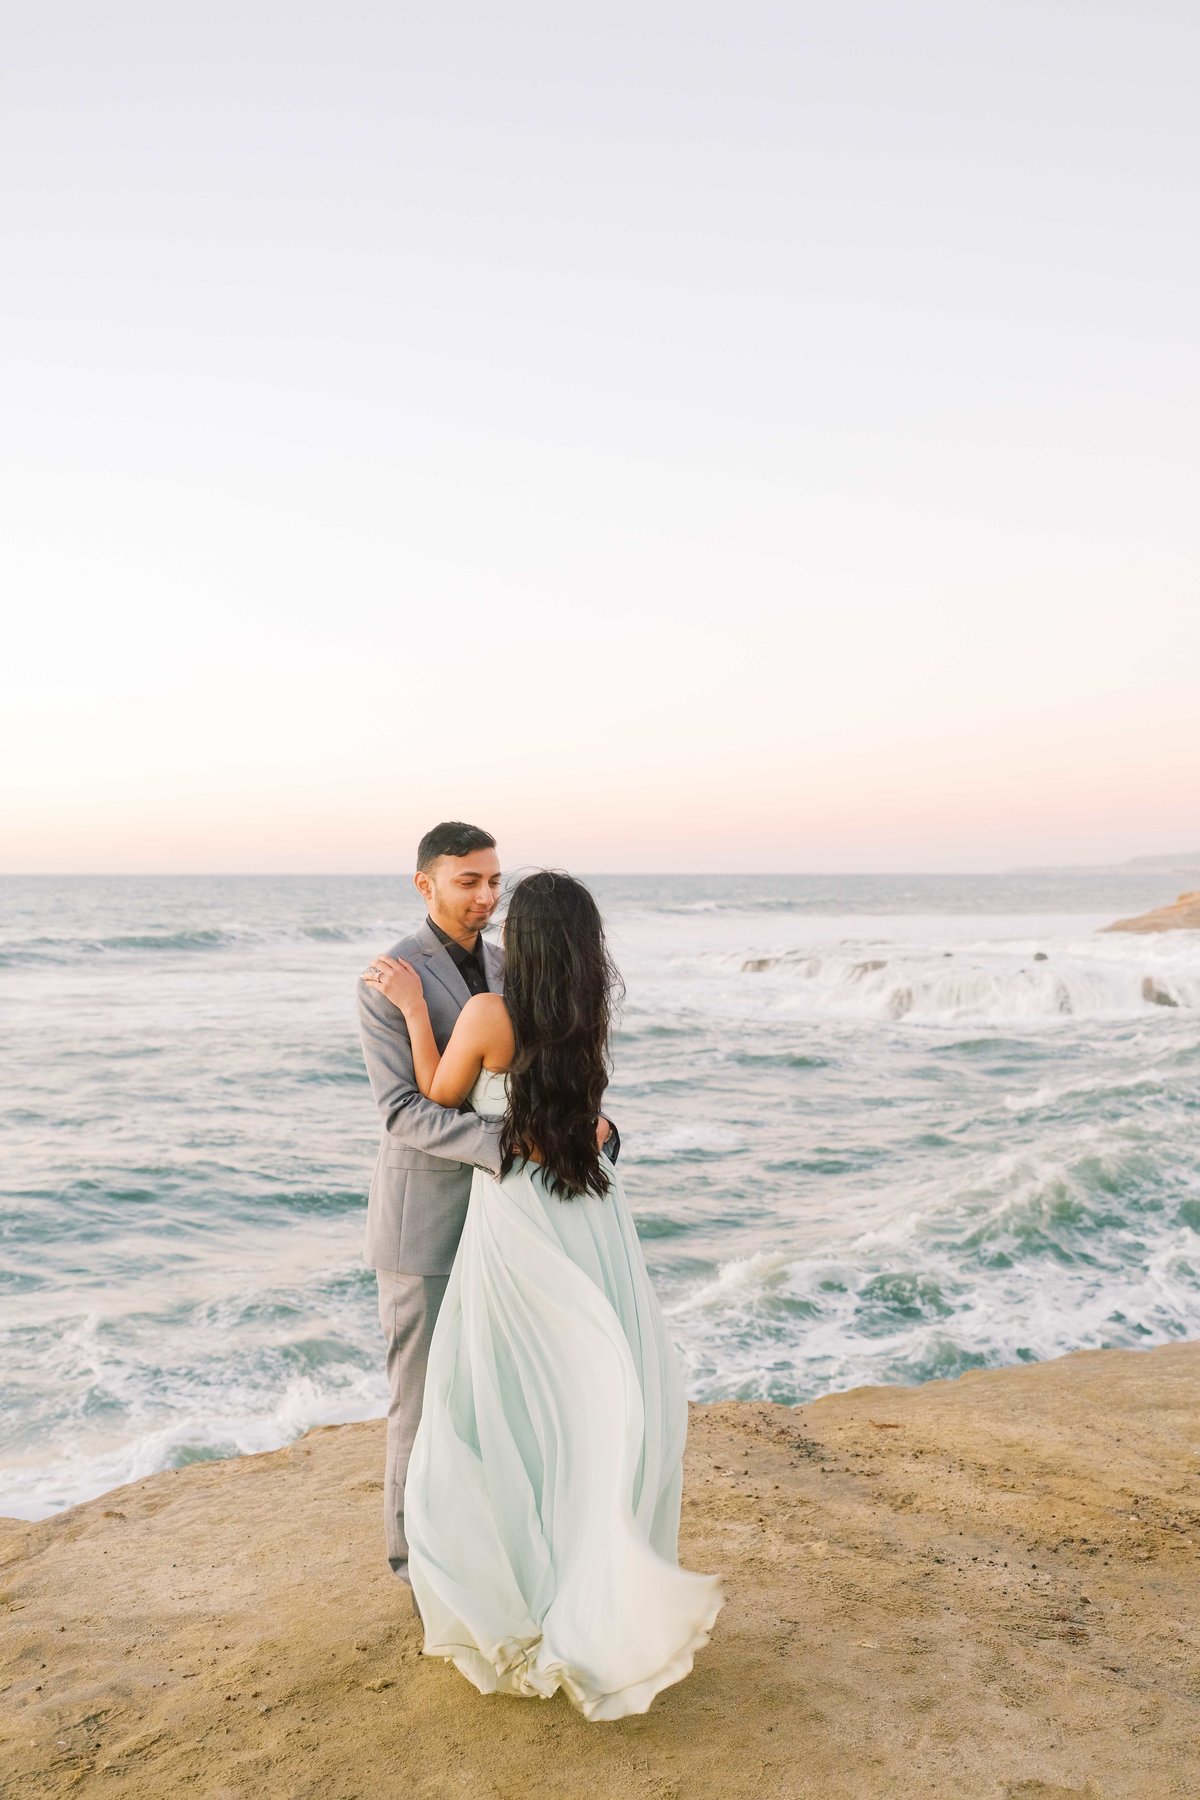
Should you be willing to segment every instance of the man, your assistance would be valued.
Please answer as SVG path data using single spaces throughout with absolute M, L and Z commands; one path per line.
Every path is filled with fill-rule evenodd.
M 421 1409 L 429 1345 L 465 1220 L 475 1165 L 500 1176 L 500 1123 L 438 1106 L 419 1093 L 405 1018 L 372 983 L 374 965 L 358 984 L 359 1021 L 367 1073 L 385 1127 L 370 1187 L 364 1258 L 376 1271 L 390 1393 L 384 1492 L 387 1557 L 395 1575 L 408 1582 L 408 1551 L 403 1514 L 405 1478 Z M 503 957 L 480 936 L 500 900 L 501 872 L 494 837 L 477 827 L 454 820 L 437 825 L 420 840 L 414 882 L 429 912 L 424 924 L 387 954 L 410 962 L 420 977 L 438 1050 L 443 1052 L 462 1008 L 472 993 L 503 991 Z M 608 1121 L 601 1120 L 598 1136 L 614 1161 L 620 1140 Z

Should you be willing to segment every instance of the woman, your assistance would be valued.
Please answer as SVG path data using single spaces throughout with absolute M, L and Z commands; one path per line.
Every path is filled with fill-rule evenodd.
M 687 1412 L 679 1370 L 653 1291 L 619 1177 L 597 1148 L 597 1121 L 606 1081 L 610 1000 L 615 977 L 594 899 L 569 876 L 542 871 L 521 881 L 512 892 L 505 928 L 505 993 L 472 996 L 439 1057 L 417 973 L 407 963 L 376 957 L 382 991 L 406 1016 L 418 1084 L 428 1099 L 502 1118 L 502 1178 L 476 1169 L 466 1224 L 433 1335 L 421 1419 L 409 1467 L 404 1504 L 411 1579 L 426 1631 L 425 1653 L 450 1659 L 482 1692 L 549 1697 L 561 1687 L 589 1720 L 612 1719 L 647 1710 L 657 1692 L 687 1674 L 722 1604 L 716 1579 L 679 1570 L 676 1554 Z

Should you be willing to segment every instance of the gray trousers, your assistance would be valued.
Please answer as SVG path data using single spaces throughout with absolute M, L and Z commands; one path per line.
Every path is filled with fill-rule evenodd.
M 386 1345 L 386 1370 L 389 1384 L 384 1491 L 384 1519 L 387 1556 L 392 1570 L 407 1576 L 408 1547 L 404 1529 L 404 1488 L 412 1447 L 421 1414 L 428 1353 L 436 1319 L 449 1277 L 408 1275 L 377 1269 L 379 1317 Z

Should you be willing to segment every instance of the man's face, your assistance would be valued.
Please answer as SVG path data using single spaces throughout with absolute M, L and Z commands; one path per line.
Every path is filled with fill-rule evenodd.
M 466 942 L 473 939 L 491 917 L 500 897 L 501 873 L 497 852 L 490 848 L 471 852 L 461 857 L 443 856 L 434 863 L 429 871 L 418 871 L 414 879 L 434 922 L 457 941 Z

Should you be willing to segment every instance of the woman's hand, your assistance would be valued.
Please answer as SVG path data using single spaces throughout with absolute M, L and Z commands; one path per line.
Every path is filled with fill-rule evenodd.
M 409 962 L 383 955 L 375 957 L 367 969 L 363 971 L 361 978 L 366 984 L 376 988 L 407 1017 L 412 1012 L 426 1006 L 420 976 Z

